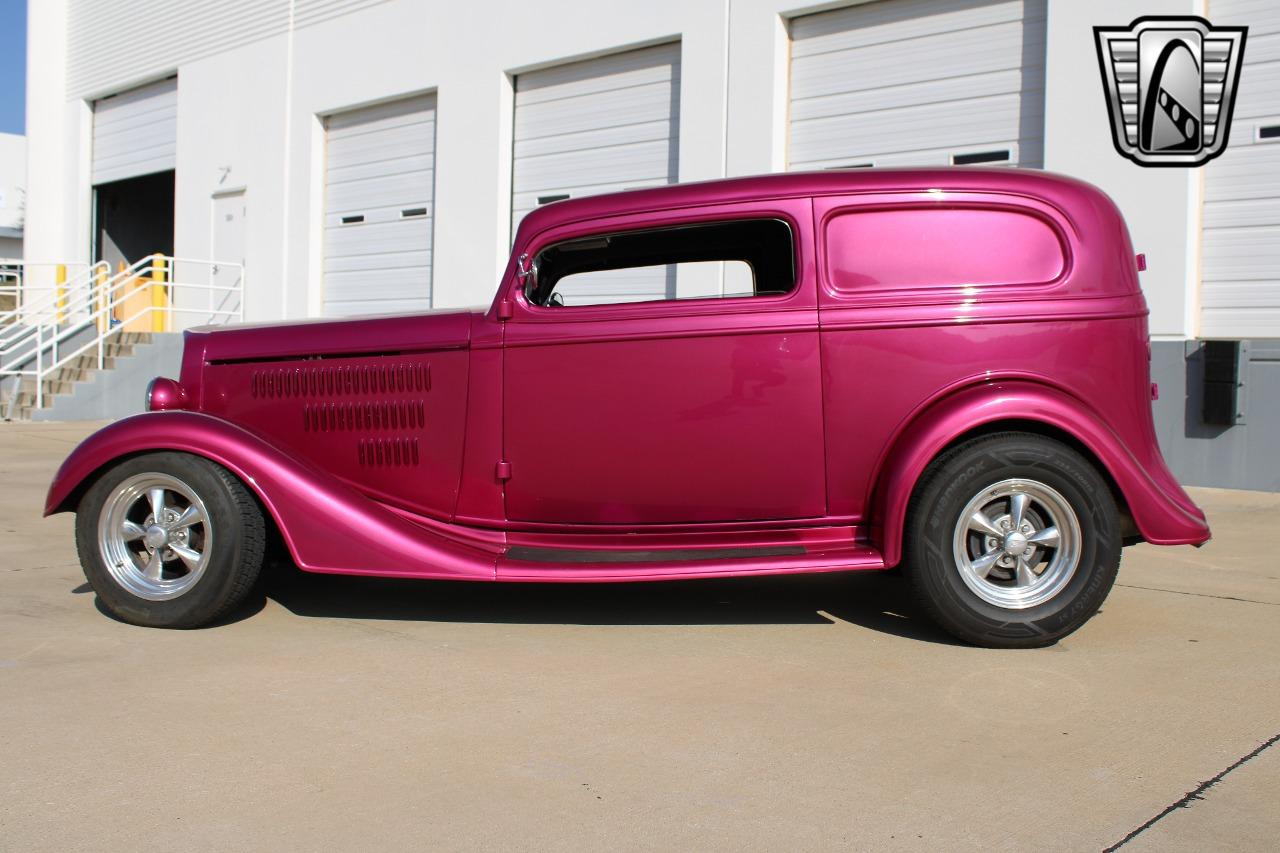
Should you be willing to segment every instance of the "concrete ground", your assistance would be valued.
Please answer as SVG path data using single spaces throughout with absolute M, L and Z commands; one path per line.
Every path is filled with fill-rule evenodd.
M 43 493 L 58 462 L 88 430 L 83 424 L 0 425 L 0 848 L 16 850 L 131 849 L 647 849 L 1104 850 L 1275 850 L 1280 844 L 1280 744 L 1269 748 L 1280 729 L 1280 495 L 1195 489 L 1216 537 L 1205 549 L 1129 548 L 1118 583 L 1100 616 L 1053 649 L 1004 653 L 958 645 L 920 619 L 895 576 L 825 576 L 597 587 L 475 585 L 319 577 L 279 568 L 260 601 L 223 626 L 189 633 L 134 628 L 101 615 L 75 561 L 71 515 L 40 519 Z

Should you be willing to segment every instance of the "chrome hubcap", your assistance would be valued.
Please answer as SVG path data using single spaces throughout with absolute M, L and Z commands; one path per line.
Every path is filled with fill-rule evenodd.
M 124 589 L 142 598 L 155 601 L 172 599 L 185 593 L 200 579 L 208 564 L 213 533 L 205 505 L 192 489 L 177 478 L 162 473 L 143 473 L 123 481 L 108 496 L 99 519 L 98 534 L 100 552 L 110 575 Z
M 977 494 L 960 513 L 953 539 L 954 557 L 962 579 L 968 588 L 985 601 L 996 606 L 1011 609 L 1026 609 L 1048 602 L 1068 584 L 1079 565 L 1081 535 L 1078 518 L 1068 502 L 1054 489 L 1038 481 L 1016 478 L 996 483 Z

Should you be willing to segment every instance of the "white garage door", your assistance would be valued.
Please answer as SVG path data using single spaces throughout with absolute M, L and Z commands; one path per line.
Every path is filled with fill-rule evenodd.
M 173 77 L 95 101 L 93 107 L 92 183 L 96 185 L 176 169 L 177 78 Z
M 961 0 L 885 0 L 797 18 L 791 24 L 792 46 L 788 166 L 794 170 L 846 167 L 1004 163 L 1035 167 L 1042 166 L 1045 0 L 1008 0 L 986 3 Z
M 515 81 L 515 107 L 513 163 L 512 235 L 524 215 L 539 205 L 558 200 L 675 182 L 678 174 L 680 43 L 672 43 L 581 61 L 518 75 Z M 673 271 L 657 268 L 577 276 L 567 301 L 621 301 L 660 297 L 675 292 Z
M 1213 25 L 1245 25 L 1249 27 L 1228 146 L 1224 153 L 1205 167 L 1201 312 L 1201 336 L 1229 338 L 1280 337 L 1280 7 L 1272 0 L 1212 0 L 1208 16 Z
M 325 316 L 420 311 L 431 306 L 436 99 L 434 95 L 410 98 L 333 115 L 326 120 L 326 192 L 324 230 L 324 312 Z

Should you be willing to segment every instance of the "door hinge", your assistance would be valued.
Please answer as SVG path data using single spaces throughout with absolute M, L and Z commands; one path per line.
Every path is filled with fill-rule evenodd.
M 513 314 L 513 310 L 511 301 L 507 299 L 503 299 L 498 302 L 497 309 L 497 318 L 500 320 L 507 320 L 511 318 Z
M 504 482 L 510 479 L 512 475 L 512 467 L 510 461 L 497 461 L 495 468 L 495 476 L 498 481 Z

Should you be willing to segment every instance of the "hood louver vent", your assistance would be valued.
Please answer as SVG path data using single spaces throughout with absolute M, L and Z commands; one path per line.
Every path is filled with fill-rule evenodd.
M 254 398 L 324 397 L 376 393 L 423 392 L 430 390 L 430 368 L 428 363 L 413 364 L 352 366 L 346 365 L 293 367 L 260 369 L 254 372 L 251 379 L 251 393 Z

